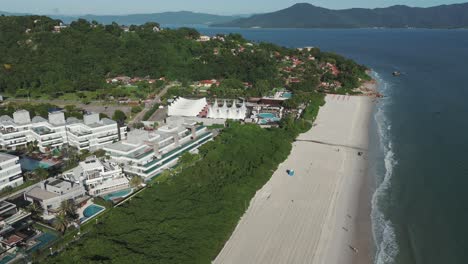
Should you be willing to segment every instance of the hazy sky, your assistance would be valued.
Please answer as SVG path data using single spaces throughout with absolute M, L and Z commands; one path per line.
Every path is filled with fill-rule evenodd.
M 301 0 L 191 0 L 84 0 L 0 0 L 0 11 L 13 12 L 45 14 L 119 14 L 142 13 L 150 13 L 168 11 L 180 11 L 182 10 L 220 14 L 246 14 L 267 12 L 274 11 L 284 8 L 298 2 L 308 2 L 315 5 L 335 9 L 340 9 L 352 7 L 384 7 L 397 4 L 403 4 L 411 6 L 419 6 L 424 7 L 436 5 L 458 3 L 463 2 L 463 0 L 454 1 L 452 0 L 317 0 L 313 1 Z

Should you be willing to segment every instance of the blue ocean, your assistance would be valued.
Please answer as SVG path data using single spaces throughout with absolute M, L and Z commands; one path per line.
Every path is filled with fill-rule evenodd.
M 468 155 L 464 152 L 468 151 L 468 30 L 379 29 L 356 29 L 346 30 L 314 29 L 236 29 L 199 27 L 201 33 L 210 35 L 235 32 L 253 41 L 266 41 L 289 47 L 313 46 L 344 55 L 370 67 L 379 83 L 379 90 L 386 96 L 375 107 L 371 132 L 371 146 L 370 172 L 375 182 L 375 192 L 372 199 L 372 213 L 373 231 L 376 249 L 374 262 L 378 264 L 396 263 L 401 264 L 463 264 L 468 262 Z M 399 71 L 403 74 L 398 77 L 391 76 L 393 71 Z

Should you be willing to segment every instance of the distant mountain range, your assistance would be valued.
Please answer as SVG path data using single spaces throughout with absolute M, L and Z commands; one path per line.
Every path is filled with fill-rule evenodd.
M 11 16 L 15 16 L 26 15 L 30 15 L 32 14 L 24 13 L 14 13 L 2 11 L 0 11 L 0 15 Z
M 419 8 L 400 5 L 383 8 L 370 9 L 358 8 L 339 10 L 332 10 L 315 6 L 307 3 L 300 3 L 279 11 L 270 13 L 254 15 L 247 18 L 241 18 L 225 23 L 218 23 L 212 26 L 229 27 L 245 27 L 278 28 L 361 28 L 376 27 L 399 28 L 413 27 L 418 28 L 468 28 L 468 3 L 460 4 L 444 5 L 426 8 Z
M 182 11 L 178 12 L 169 12 L 146 14 L 115 15 L 85 15 L 81 16 L 61 15 L 47 15 L 53 18 L 62 20 L 65 23 L 69 23 L 79 18 L 83 18 L 90 21 L 95 20 L 103 24 L 110 24 L 113 22 L 117 22 L 118 24 L 129 25 L 133 24 L 138 25 L 148 22 L 156 22 L 162 24 L 201 24 L 208 25 L 216 23 L 223 23 L 237 19 L 245 16 L 240 15 L 238 16 L 225 16 L 191 12 L 187 11 Z M 29 14 L 12 13 L 0 11 L 0 14 L 9 15 L 31 15 Z
M 148 22 L 156 22 L 162 24 L 188 25 L 193 24 L 201 24 L 220 27 L 237 27 L 248 28 L 252 27 L 271 28 L 369 28 L 373 27 L 400 28 L 412 27 L 417 28 L 468 28 L 468 3 L 436 6 L 427 8 L 421 8 L 398 5 L 385 8 L 368 9 L 360 8 L 333 10 L 315 6 L 307 3 L 300 3 L 282 10 L 270 13 L 251 15 L 226 16 L 192 12 L 187 11 L 144 14 L 114 15 L 85 15 L 81 16 L 49 15 L 55 19 L 59 19 L 66 23 L 70 22 L 79 18 L 83 18 L 90 21 L 95 20 L 103 24 L 108 24 L 115 22 L 125 25 L 139 25 Z M 0 15 L 31 15 L 23 13 L 13 13 L 0 11 Z
M 156 22 L 160 24 L 203 24 L 208 25 L 228 22 L 240 18 L 240 16 L 225 16 L 191 12 L 187 11 L 181 11 L 179 12 L 169 12 L 146 14 L 115 15 L 87 15 L 75 17 L 71 16 L 51 16 L 57 19 L 60 19 L 66 23 L 68 23 L 79 18 L 83 18 L 90 21 L 95 20 L 103 24 L 109 24 L 116 21 L 118 24 L 129 25 L 133 24 L 137 25 L 146 23 L 147 22 Z

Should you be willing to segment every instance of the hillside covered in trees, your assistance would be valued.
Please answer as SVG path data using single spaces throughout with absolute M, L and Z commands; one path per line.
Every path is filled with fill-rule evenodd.
M 423 8 L 398 5 L 385 8 L 365 9 L 367 8 L 356 8 L 337 10 L 333 10 L 316 6 L 306 3 L 300 3 L 285 9 L 270 13 L 254 15 L 247 18 L 240 18 L 233 21 L 218 24 L 213 26 L 230 27 L 252 27 L 275 28 L 364 28 L 375 27 L 398 28 L 416 27 L 417 28 L 468 28 L 468 3 L 461 4 L 445 5 Z
M 173 29 L 160 29 L 158 23 L 148 23 L 138 26 L 123 27 L 115 23 L 105 25 L 80 19 L 65 27 L 55 29 L 61 21 L 42 16 L 0 16 L 0 92 L 13 97 L 29 97 L 36 98 L 47 95 L 51 98 L 56 98 L 63 94 L 90 91 L 97 91 L 104 95 L 109 94 L 109 85 L 105 80 L 119 75 L 158 78 L 181 81 L 184 87 L 190 82 L 208 79 L 228 80 L 218 91 L 214 90 L 212 95 L 241 96 L 255 96 L 264 94 L 275 87 L 287 87 L 292 89 L 314 91 L 324 83 L 336 85 L 336 90 L 343 88 L 348 91 L 359 86 L 361 79 L 366 78 L 365 72 L 366 68 L 335 54 L 322 52 L 316 48 L 303 50 L 289 49 L 266 43 L 250 43 L 239 35 L 234 34 L 213 38 L 209 41 L 198 41 L 200 35 L 196 30 L 187 28 Z M 250 89 L 239 87 L 239 83 L 251 83 Z M 331 70 L 334 66 L 338 69 L 333 75 Z

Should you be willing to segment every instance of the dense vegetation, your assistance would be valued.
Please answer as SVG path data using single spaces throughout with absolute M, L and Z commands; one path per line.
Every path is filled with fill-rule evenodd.
M 220 136 L 213 141 L 201 147 L 199 155 L 185 155 L 181 160 L 181 169 L 171 175 L 163 175 L 145 191 L 121 207 L 112 210 L 96 227 L 94 231 L 56 257 L 49 259 L 50 263 L 209 263 L 217 254 L 230 235 L 254 194 L 271 176 L 278 164 L 286 158 L 291 148 L 291 141 L 298 132 L 310 128 L 310 124 L 304 121 L 291 121 L 288 128 L 265 130 L 255 125 L 242 125 L 232 122 Z
M 424 28 L 464 28 L 468 27 L 468 3 L 438 6 L 426 8 L 418 8 L 399 5 L 386 8 L 369 9 L 357 8 L 338 10 L 332 10 L 311 5 L 304 2 L 304 4 L 297 4 L 289 8 L 274 12 L 265 14 L 254 15 L 248 18 L 242 18 L 215 26 L 242 27 L 252 27 L 256 26 L 269 28 L 361 28 L 378 27 L 401 28 L 411 27 Z
M 322 81 L 338 81 L 346 91 L 358 87 L 366 68 L 340 56 L 315 49 L 304 51 L 289 49 L 266 43 L 252 44 L 236 33 L 206 42 L 196 41 L 200 34 L 193 29 L 183 28 L 173 30 L 167 29 L 160 31 L 158 23 L 149 23 L 139 26 L 130 26 L 127 32 L 119 24 L 102 25 L 94 21 L 79 20 L 71 23 L 69 27 L 62 29 L 60 33 L 54 33 L 53 28 L 61 22 L 42 16 L 29 16 L 7 17 L 0 16 L 0 87 L 0 92 L 15 97 L 43 98 L 46 94 L 50 99 L 57 98 L 79 100 L 84 98 L 100 100 L 123 97 L 130 97 L 145 99 L 154 90 L 141 82 L 135 86 L 117 86 L 107 83 L 105 79 L 117 76 L 146 77 L 155 79 L 176 80 L 184 84 L 179 88 L 174 88 L 168 93 L 175 95 L 198 95 L 198 91 L 190 86 L 191 82 L 208 79 L 218 79 L 222 83 L 208 94 L 224 97 L 251 96 L 267 95 L 274 87 L 286 87 L 292 90 L 314 91 Z M 329 73 L 329 69 L 322 66 L 327 62 L 335 63 L 341 72 L 336 76 Z M 292 67 L 292 58 L 298 58 L 303 62 L 290 73 L 281 72 L 284 67 Z M 300 78 L 301 84 L 289 85 L 287 80 L 291 77 Z M 310 56 L 315 56 L 317 60 L 306 60 Z M 160 88 L 162 83 L 156 83 L 154 89 Z

